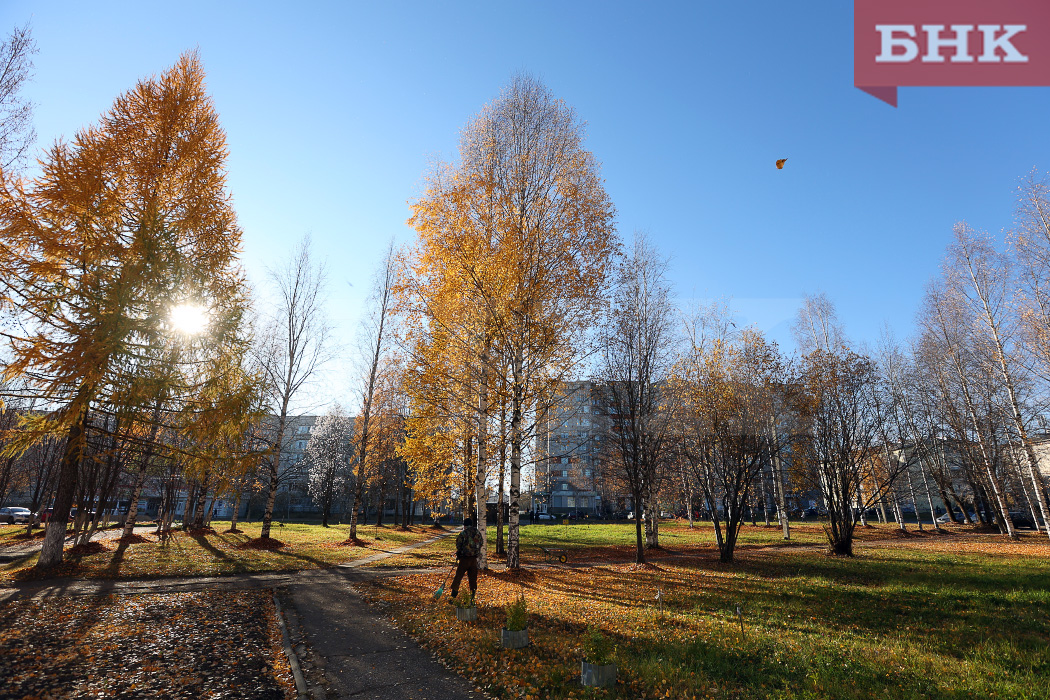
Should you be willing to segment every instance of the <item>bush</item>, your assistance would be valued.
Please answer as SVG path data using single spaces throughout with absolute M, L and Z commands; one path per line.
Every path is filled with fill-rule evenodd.
M 453 601 L 455 607 L 464 609 L 467 608 L 475 607 L 475 602 L 474 595 L 468 590 L 462 590 L 458 596 Z
M 614 649 L 612 644 L 599 628 L 590 625 L 585 634 L 583 640 L 583 644 L 584 660 L 595 665 L 607 665 L 613 663 L 613 655 Z
M 506 629 L 510 631 L 519 631 L 525 629 L 527 622 L 527 606 L 526 601 L 523 595 L 519 595 L 518 599 L 514 602 L 508 605 L 506 609 Z

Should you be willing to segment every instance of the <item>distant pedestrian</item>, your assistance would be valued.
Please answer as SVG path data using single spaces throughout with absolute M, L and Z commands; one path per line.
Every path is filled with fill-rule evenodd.
M 462 578 L 465 572 L 468 578 L 468 583 L 472 598 L 476 595 L 478 570 L 477 559 L 485 542 L 479 530 L 475 527 L 472 519 L 468 518 L 463 520 L 463 529 L 456 539 L 456 555 L 458 562 L 456 573 L 452 583 L 451 594 L 452 600 L 456 599 Z

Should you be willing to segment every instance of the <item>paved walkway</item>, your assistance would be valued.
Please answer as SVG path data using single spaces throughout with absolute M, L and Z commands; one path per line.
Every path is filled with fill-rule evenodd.
M 360 559 L 332 568 L 297 572 L 277 572 L 204 578 L 179 578 L 121 581 L 94 579 L 27 582 L 0 589 L 0 603 L 16 597 L 34 598 L 67 595 L 127 594 L 201 590 L 209 588 L 273 588 L 281 602 L 292 645 L 306 683 L 306 694 L 299 697 L 315 700 L 456 700 L 485 697 L 460 676 L 454 674 L 360 598 L 352 584 L 379 577 L 404 575 L 416 571 L 363 569 L 366 564 L 416 548 L 454 533 L 446 533 L 428 540 Z

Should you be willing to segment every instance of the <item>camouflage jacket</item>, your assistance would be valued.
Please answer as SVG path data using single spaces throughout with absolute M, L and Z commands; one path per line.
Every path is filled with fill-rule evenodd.
M 465 528 L 456 538 L 456 558 L 478 557 L 484 544 L 483 538 L 479 530 L 474 527 Z

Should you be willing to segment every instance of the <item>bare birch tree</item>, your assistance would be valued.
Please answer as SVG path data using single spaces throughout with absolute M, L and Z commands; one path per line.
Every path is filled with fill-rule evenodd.
M 360 385 L 361 410 L 358 420 L 360 427 L 356 442 L 357 469 L 353 508 L 348 541 L 356 541 L 359 512 L 365 490 L 367 461 L 369 457 L 369 445 L 372 434 L 373 404 L 381 379 L 380 374 L 391 348 L 390 338 L 391 312 L 395 279 L 395 265 L 393 245 L 391 241 L 374 280 L 367 313 L 362 323 L 359 337 L 361 370 Z
M 21 93 L 24 84 L 31 79 L 33 67 L 32 57 L 37 51 L 36 44 L 31 35 L 30 28 L 27 24 L 21 27 L 16 27 L 0 46 L 0 170 L 6 175 L 23 167 L 30 148 L 36 137 L 32 123 L 33 105 Z
M 671 447 L 670 427 L 673 398 L 666 386 L 675 358 L 674 308 L 667 276 L 668 264 L 642 233 L 636 233 L 632 249 L 619 263 L 608 318 L 601 333 L 602 354 L 599 367 L 600 385 L 608 405 L 614 469 L 629 488 L 635 508 L 636 563 L 645 563 L 645 548 L 659 547 L 655 521 L 658 509 L 655 499 L 658 473 Z M 643 518 L 650 533 L 644 548 L 642 538 Z
M 986 235 L 976 234 L 963 223 L 955 227 L 955 243 L 950 247 L 946 273 L 947 282 L 957 290 L 960 299 L 966 301 L 979 325 L 975 329 L 1006 394 L 1006 410 L 1016 438 L 1026 458 L 1028 471 L 1045 530 L 1050 535 L 1050 518 L 1044 485 L 1022 407 L 1020 392 L 1023 380 L 1024 363 L 1015 357 L 1017 347 L 1013 341 L 1014 321 L 1009 305 L 1011 278 L 1008 259 L 993 248 Z
M 267 494 L 260 538 L 269 538 L 276 495 L 281 482 L 293 476 L 296 465 L 280 463 L 289 422 L 302 400 L 302 391 L 316 376 L 323 365 L 330 357 L 329 340 L 330 326 L 325 313 L 325 270 L 323 264 L 315 264 L 311 257 L 309 237 L 304 237 L 298 244 L 292 257 L 284 267 L 270 270 L 269 278 L 276 294 L 272 313 L 263 322 L 256 351 L 257 364 L 265 383 L 265 404 L 268 415 L 260 432 L 266 454 L 263 461 L 263 472 Z
M 977 359 L 972 334 L 975 323 L 972 314 L 955 289 L 949 286 L 934 283 L 928 286 L 919 320 L 925 343 L 939 359 L 936 365 L 938 381 L 945 396 L 953 394 L 958 398 L 959 429 L 961 437 L 969 433 L 972 447 L 971 456 L 979 463 L 983 482 L 990 492 L 994 514 L 1003 532 L 1013 539 L 1016 535 L 1008 511 L 1007 496 L 995 457 L 988 421 L 983 419 L 982 400 L 983 389 L 987 384 L 984 369 L 987 365 Z

